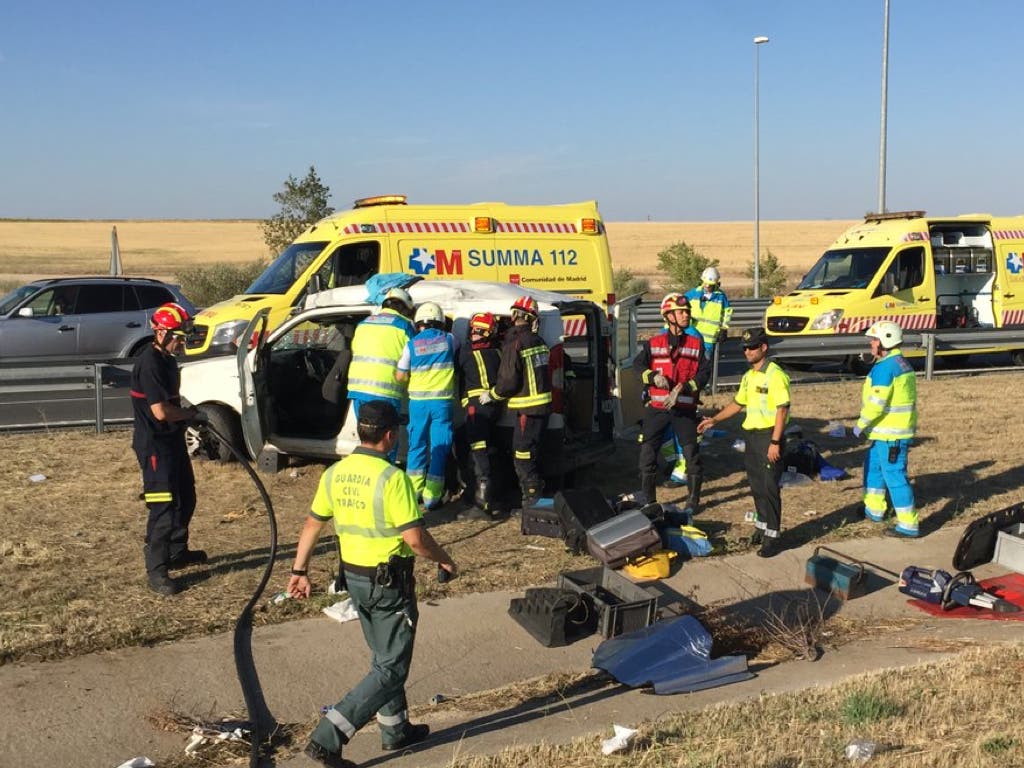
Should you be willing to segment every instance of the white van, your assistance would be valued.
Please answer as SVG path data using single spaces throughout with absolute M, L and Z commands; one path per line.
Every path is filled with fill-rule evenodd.
M 233 444 L 244 447 L 266 467 L 280 466 L 273 454 L 332 459 L 349 454 L 358 444 L 354 414 L 347 398 L 345 384 L 351 339 L 358 323 L 378 308 L 368 303 L 365 286 L 350 286 L 316 293 L 306 298 L 305 309 L 266 335 L 266 311 L 255 316 L 245 336 L 259 341 L 253 349 L 241 349 L 236 357 L 217 357 L 184 364 L 181 370 L 181 395 L 209 415 L 210 424 Z M 622 412 L 620 381 L 632 391 L 630 365 L 636 349 L 635 297 L 617 304 L 611 321 L 601 305 L 559 294 L 523 288 L 512 284 L 462 281 L 419 281 L 408 288 L 415 303 L 433 301 L 440 305 L 460 341 L 468 337 L 468 321 L 476 312 L 491 312 L 507 321 L 513 301 L 526 294 L 537 299 L 540 310 L 540 334 L 549 346 L 553 387 L 553 408 L 542 450 L 542 467 L 546 477 L 562 477 L 614 451 L 613 434 L 631 425 L 631 416 Z M 231 453 L 209 434 L 193 434 L 190 448 L 227 461 Z M 512 420 L 506 415 L 506 425 L 511 432 Z

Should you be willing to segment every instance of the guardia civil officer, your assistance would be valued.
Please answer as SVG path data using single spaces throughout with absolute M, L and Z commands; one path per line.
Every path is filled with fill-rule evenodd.
M 183 307 L 175 303 L 167 303 L 157 308 L 150 319 L 155 339 L 138 357 L 131 373 L 130 393 L 133 411 L 133 447 L 142 472 L 143 496 L 148 512 L 144 557 L 149 587 L 163 596 L 175 595 L 180 589 L 180 584 L 169 576 L 168 570 L 208 561 L 204 550 L 189 549 L 189 526 L 196 504 L 194 476 L 185 441 L 185 424 L 205 422 L 205 416 L 195 408 L 182 408 L 179 392 L 180 376 L 175 354 L 182 350 L 191 326 L 191 317 Z
M 644 386 L 645 407 L 641 430 L 641 445 L 639 465 L 641 489 L 648 500 L 655 501 L 658 451 L 664 441 L 666 429 L 670 427 L 681 446 L 686 465 L 689 495 L 685 506 L 693 513 L 698 513 L 703 474 L 697 436 L 697 408 L 700 393 L 710 377 L 711 367 L 704 355 L 701 340 L 687 332 L 690 320 L 690 303 L 681 293 L 669 293 L 661 302 L 661 313 L 668 326 L 664 331 L 644 342 L 632 365 Z
M 428 737 L 429 726 L 410 724 L 404 687 L 412 658 L 418 613 L 413 572 L 415 554 L 436 562 L 451 575 L 457 575 L 456 565 L 425 528 L 409 476 L 388 461 L 387 456 L 399 439 L 399 413 L 389 401 L 373 400 L 362 403 L 357 426 L 360 445 L 351 455 L 325 469 L 298 542 L 287 590 L 292 597 L 305 600 L 312 591 L 306 570 L 324 524 L 331 521 L 337 534 L 345 579 L 372 656 L 371 668 L 365 677 L 321 718 L 305 749 L 306 755 L 326 766 L 352 765 L 341 758 L 342 746 L 376 715 L 384 750 L 401 750 Z
M 492 398 L 490 391 L 496 380 L 501 360 L 496 337 L 496 319 L 491 312 L 474 314 L 470 320 L 470 336 L 468 345 L 464 345 L 460 353 L 459 368 L 460 374 L 461 402 L 466 411 L 465 427 L 475 474 L 474 510 L 467 513 L 466 517 L 481 516 L 491 516 L 492 487 L 490 453 L 493 447 L 495 430 L 501 411 L 500 405 Z
M 730 418 L 745 408 L 746 414 L 742 426 L 745 432 L 745 469 L 756 509 L 755 532 L 751 538 L 751 544 L 760 546 L 757 555 L 770 558 L 778 552 L 781 523 L 781 499 L 779 484 L 783 469 L 784 432 L 790 409 L 790 381 L 788 376 L 776 363 L 767 360 L 768 336 L 762 327 L 744 330 L 742 338 L 744 355 L 751 368 L 744 374 L 734 400 L 713 417 L 705 418 L 697 428 L 701 432 Z
M 713 356 L 715 345 L 725 340 L 733 311 L 727 296 L 720 288 L 720 274 L 716 267 L 708 267 L 701 273 L 701 284 L 683 294 L 691 304 L 692 322 L 693 326 L 702 337 L 706 356 L 711 360 Z
M 854 432 L 855 436 L 865 435 L 870 444 L 864 467 L 864 505 L 866 517 L 875 522 L 883 522 L 887 511 L 886 494 L 887 489 L 895 511 L 896 523 L 894 528 L 885 530 L 885 534 L 906 537 L 917 537 L 919 521 L 913 491 L 907 477 L 908 451 L 915 434 L 917 419 L 915 373 L 898 348 L 903 339 L 901 327 L 890 321 L 880 321 L 873 324 L 864 334 L 870 338 L 871 352 L 876 361 L 865 380 L 862 391 L 862 407 Z
M 352 358 L 348 371 L 347 388 L 357 419 L 361 404 L 370 400 L 382 399 L 391 403 L 400 411 L 406 385 L 396 379 L 396 368 L 406 344 L 415 333 L 411 319 L 414 313 L 414 304 L 408 292 L 400 288 L 392 288 L 387 292 L 380 311 L 366 318 L 357 325 L 351 344 Z
M 552 403 L 552 392 L 549 365 L 549 349 L 538 334 L 539 320 L 539 308 L 536 300 L 529 296 L 522 296 L 513 303 L 511 310 L 513 326 L 505 333 L 497 379 L 490 392 L 478 397 L 478 401 L 485 404 L 493 399 L 505 401 L 509 410 L 515 417 L 513 437 L 514 465 L 521 489 L 523 508 L 534 506 L 542 493 L 542 480 L 538 462 L 540 446 Z
M 396 380 L 407 383 L 409 402 L 408 449 L 406 471 L 427 510 L 432 510 L 441 505 L 444 491 L 446 465 L 453 441 L 452 407 L 455 394 L 455 362 L 458 346 L 453 336 L 445 330 L 445 318 L 441 307 L 433 302 L 425 302 L 417 308 L 414 319 L 417 332 L 407 343 L 399 359 Z

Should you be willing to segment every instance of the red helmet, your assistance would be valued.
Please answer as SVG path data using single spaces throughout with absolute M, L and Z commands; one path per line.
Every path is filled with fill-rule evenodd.
M 153 312 L 151 323 L 155 329 L 162 329 L 177 332 L 176 335 L 184 335 L 191 330 L 192 321 L 187 309 L 176 303 L 164 303 Z
M 510 309 L 514 312 L 517 311 L 535 318 L 539 316 L 539 309 L 536 300 L 529 296 L 522 296 L 515 301 Z
M 494 333 L 496 325 L 496 321 L 494 316 L 491 312 L 475 313 L 470 320 L 470 331 L 479 333 L 484 336 L 490 336 Z
M 660 313 L 663 317 L 669 312 L 677 310 L 690 310 L 690 302 L 682 293 L 674 292 L 666 295 L 661 302 Z

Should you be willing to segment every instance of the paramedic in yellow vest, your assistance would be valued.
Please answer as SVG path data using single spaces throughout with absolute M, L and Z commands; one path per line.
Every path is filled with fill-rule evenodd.
M 715 345 L 724 341 L 727 337 L 727 331 L 731 320 L 732 310 L 728 298 L 720 288 L 720 274 L 714 266 L 705 269 L 701 276 L 701 285 L 686 292 L 685 296 L 690 303 L 692 315 L 692 324 L 703 340 L 705 354 L 710 360 L 713 356 Z
M 441 307 L 433 302 L 425 302 L 417 308 L 414 319 L 417 332 L 407 343 L 398 362 L 397 381 L 408 383 L 409 411 L 409 440 L 406 470 L 427 511 L 441 506 L 444 489 L 446 464 L 453 442 L 452 407 L 455 394 L 455 363 L 458 347 L 452 334 L 445 331 L 445 318 Z
M 456 576 L 456 565 L 425 528 L 409 478 L 386 459 L 399 438 L 400 413 L 385 400 L 363 402 L 357 426 L 360 446 L 349 456 L 325 469 L 299 540 L 287 590 L 293 598 L 306 599 L 311 593 L 308 565 L 325 523 L 332 522 L 339 542 L 344 578 L 373 658 L 369 673 L 319 720 L 304 753 L 325 766 L 349 765 L 341 759 L 342 748 L 360 728 L 377 716 L 383 750 L 401 750 L 428 737 L 429 726 L 409 723 L 405 687 L 412 656 L 418 615 L 413 570 L 415 555 L 437 562 L 444 571 Z
M 863 434 L 871 443 L 864 464 L 864 504 L 866 517 L 875 522 L 883 522 L 887 511 L 886 494 L 887 489 L 896 515 L 896 527 L 884 531 L 889 536 L 918 537 L 918 518 L 913 491 L 907 477 L 908 450 L 915 434 L 917 418 L 916 401 L 916 375 L 898 347 L 902 342 L 902 330 L 895 322 L 879 320 L 864 333 L 870 339 L 872 354 L 876 361 L 864 382 L 862 393 L 862 408 L 853 434 L 858 437 Z
M 387 292 L 380 311 L 368 317 L 358 324 L 351 343 L 352 357 L 348 372 L 348 394 L 358 419 L 361 404 L 371 400 L 384 399 L 400 411 L 405 389 L 404 384 L 396 379 L 396 368 L 406 344 L 416 331 L 409 319 L 413 317 L 414 305 L 408 292 L 400 288 L 392 288 Z
M 534 506 L 542 494 L 542 480 L 539 465 L 539 452 L 552 401 L 552 390 L 549 366 L 549 349 L 537 332 L 539 325 L 539 305 L 531 296 L 522 296 L 510 307 L 513 325 L 505 334 L 496 382 L 490 391 L 479 396 L 478 402 L 485 405 L 493 400 L 505 400 L 510 413 L 514 416 L 513 441 L 514 465 L 522 493 L 522 509 Z
M 779 485 L 783 469 L 784 432 L 790 409 L 790 381 L 788 376 L 776 363 L 767 360 L 768 338 L 764 328 L 756 327 L 745 330 L 742 337 L 744 355 L 751 368 L 743 376 L 734 400 L 713 417 L 705 418 L 697 428 L 702 432 L 746 409 L 746 414 L 742 426 L 745 432 L 745 468 L 756 510 L 755 531 L 751 538 L 751 545 L 761 545 L 757 553 L 760 557 L 772 557 L 780 551 L 781 511 L 781 497 Z

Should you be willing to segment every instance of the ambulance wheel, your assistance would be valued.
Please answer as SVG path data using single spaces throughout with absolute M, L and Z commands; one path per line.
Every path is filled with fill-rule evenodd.
M 869 354 L 860 354 L 858 355 L 851 355 L 847 356 L 844 362 L 844 369 L 849 372 L 859 376 L 863 376 L 869 373 L 873 364 L 873 360 Z
M 1010 354 L 1012 363 L 1017 366 L 1024 366 L 1024 350 L 1013 350 Z

